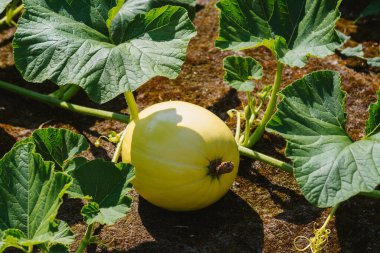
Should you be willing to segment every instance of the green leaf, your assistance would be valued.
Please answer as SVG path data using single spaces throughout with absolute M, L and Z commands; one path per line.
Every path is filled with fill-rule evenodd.
M 134 90 L 155 76 L 164 76 L 170 78 L 174 78 L 178 76 L 185 58 L 187 46 L 190 40 L 195 34 L 195 29 L 184 8 L 176 6 L 170 6 L 153 9 L 146 13 L 138 14 L 131 20 L 122 23 L 115 17 L 111 25 L 110 34 L 107 26 L 108 14 L 114 6 L 113 1 L 105 0 L 83 0 L 73 1 L 70 6 L 64 1 L 36 0 L 24 0 L 26 11 L 19 21 L 13 44 L 16 65 L 26 80 L 39 83 L 49 79 L 58 85 L 75 84 L 83 88 L 90 98 L 94 102 L 104 103 L 125 92 Z M 123 24 L 123 30 L 119 29 Z
M 369 110 L 369 117 L 366 122 L 366 124 L 365 131 L 367 136 L 373 135 L 379 133 L 380 131 L 380 89 L 377 94 L 378 95 L 378 99 L 377 103 L 371 104 Z
M 254 82 L 251 80 L 253 79 L 257 80 L 262 78 L 263 74 L 263 68 L 259 62 L 250 57 L 229 56 L 225 58 L 223 63 L 225 72 L 224 81 L 228 83 L 231 86 L 239 91 L 253 91 L 254 87 Z
M 368 58 L 367 60 L 367 64 L 370 66 L 375 67 L 380 67 L 380 57 L 376 57 L 372 58 Z
M 49 242 L 49 248 L 53 245 L 57 244 L 66 245 L 70 245 L 74 240 L 74 236 L 71 230 L 69 225 L 65 222 L 60 220 L 55 220 L 55 221 L 51 223 L 51 230 L 53 234 L 53 236 Z
M 4 13 L 4 11 L 8 5 L 9 4 L 13 1 L 11 0 L 1 0 L 0 3 L 0 15 L 3 11 Z
M 41 155 L 45 161 L 51 161 L 55 163 L 57 167 L 62 169 L 65 162 L 89 148 L 89 144 L 84 136 L 74 133 L 66 129 L 50 128 L 42 128 L 44 129 L 39 129 L 33 132 L 32 136 L 21 141 L 15 144 L 15 146 L 21 145 L 28 142 L 31 142 L 35 144 L 37 153 L 41 154 Z
M 118 0 L 116 6 L 110 11 L 109 18 L 107 22 L 108 27 L 111 27 L 112 32 L 115 33 L 123 32 L 128 26 L 131 21 L 136 18 L 137 14 L 144 14 L 155 8 L 164 7 L 162 6 L 168 5 L 179 6 L 183 7 L 187 10 L 190 17 L 193 18 L 195 14 L 195 6 L 196 2 L 193 0 L 127 0 L 129 1 L 122 0 Z
M 359 46 L 353 47 L 348 47 L 341 51 L 342 54 L 348 57 L 356 57 L 363 58 L 364 56 L 363 48 L 362 44 L 357 45 Z
M 72 181 L 70 177 L 62 173 L 54 172 L 54 164 L 50 162 L 45 162 L 40 155 L 35 153 L 35 145 L 32 143 L 26 143 L 15 147 L 0 160 L 0 233 L 5 237 L 10 237 L 10 231 L 17 232 L 17 237 L 12 233 L 13 238 L 17 238 L 17 245 L 21 246 L 42 244 L 53 240 L 57 231 L 53 229 L 52 224 L 62 202 L 61 197 L 70 186 Z
M 217 5 L 221 12 L 219 37 L 216 42 L 216 46 L 223 49 L 234 50 L 240 50 L 257 47 L 262 45 L 267 47 L 273 51 L 281 62 L 290 66 L 302 67 L 306 64 L 308 56 L 323 57 L 334 53 L 334 50 L 340 46 L 340 40 L 335 30 L 335 24 L 340 15 L 338 8 L 340 4 L 341 0 L 270 0 L 266 1 L 258 0 L 221 0 Z M 274 43 L 280 37 L 287 43 Z
M 70 171 L 69 174 L 73 177 L 74 181 L 72 186 L 69 190 L 69 196 L 72 198 L 91 199 L 91 202 L 83 207 L 82 214 L 88 224 L 96 223 L 112 225 L 117 219 L 124 217 L 126 213 L 130 210 L 131 200 L 127 195 L 131 187 L 130 181 L 133 179 L 134 173 L 132 166 L 122 163 L 116 164 L 99 159 L 90 161 Z
M 283 100 L 278 104 L 277 111 L 267 126 L 272 131 L 278 133 L 287 140 L 286 156 L 293 161 L 294 174 L 302 192 L 308 201 L 319 207 L 328 207 L 333 206 L 361 192 L 371 192 L 380 184 L 380 177 L 380 134 L 365 138 L 354 143 L 345 131 L 346 116 L 344 110 L 345 93 L 340 89 L 341 78 L 337 72 L 327 71 L 320 71 L 308 75 L 289 86 L 282 91 Z
M 374 0 L 360 13 L 360 17 L 363 17 L 374 16 L 380 13 L 380 0 Z

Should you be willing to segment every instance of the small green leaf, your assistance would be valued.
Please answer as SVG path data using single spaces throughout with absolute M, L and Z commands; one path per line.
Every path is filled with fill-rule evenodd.
M 6 236 L 11 234 L 13 238 L 17 233 L 17 245 L 21 246 L 42 244 L 51 241 L 55 236 L 55 231 L 50 224 L 54 219 L 62 202 L 61 198 L 72 182 L 70 177 L 62 173 L 54 172 L 54 164 L 51 162 L 45 162 L 39 154 L 35 153 L 35 145 L 32 143 L 26 143 L 15 147 L 0 160 L 0 234 Z
M 234 50 L 240 50 L 262 46 L 266 46 L 276 54 L 279 61 L 292 67 L 303 67 L 306 63 L 309 56 L 323 57 L 333 54 L 335 49 L 339 47 L 341 42 L 335 30 L 335 24 L 339 17 L 339 7 L 341 0 L 270 0 L 266 1 L 258 0 L 221 0 L 217 5 L 221 13 L 220 18 L 220 26 L 219 37 L 216 42 L 216 46 L 223 49 Z M 280 37 L 284 40 L 280 43 L 275 43 L 276 37 Z
M 380 57 L 376 57 L 372 58 L 368 58 L 367 60 L 367 64 L 370 66 L 375 67 L 380 67 Z
M 106 102 L 127 91 L 133 91 L 155 76 L 164 76 L 170 78 L 174 78 L 178 76 L 185 58 L 187 46 L 191 38 L 195 36 L 195 29 L 184 8 L 176 6 L 168 6 L 150 10 L 133 16 L 130 20 L 119 21 L 125 16 L 120 17 L 110 10 L 115 6 L 114 1 L 104 0 L 89 0 L 73 1 L 71 5 L 64 1 L 36 0 L 24 0 L 26 10 L 20 19 L 13 43 L 15 59 L 15 64 L 26 80 L 39 83 L 49 79 L 59 85 L 75 84 L 83 88 L 91 100 L 100 103 Z M 130 8 L 130 12 L 136 11 Z M 108 20 L 113 17 L 112 22 Z
M 278 105 L 278 110 L 267 125 L 268 130 L 278 133 L 287 140 L 286 156 L 293 161 L 294 174 L 303 194 L 309 202 L 319 207 L 331 207 L 361 192 L 371 192 L 379 185 L 380 179 L 380 133 L 356 142 L 353 142 L 345 131 L 346 116 L 344 110 L 344 102 L 345 94 L 340 88 L 341 79 L 337 72 L 327 71 L 320 71 L 308 75 L 285 88 L 282 92 L 283 99 Z
M 33 132 L 32 136 L 21 141 L 15 144 L 15 146 L 21 145 L 25 143 L 30 142 L 34 143 L 36 147 L 36 152 L 42 155 L 43 159 L 46 161 L 51 161 L 55 163 L 57 167 L 62 169 L 65 162 L 89 148 L 89 144 L 84 136 L 74 133 L 66 129 L 50 128 L 42 128 L 44 129 L 39 129 Z
M 373 135 L 379 133 L 380 131 L 380 89 L 377 94 L 378 95 L 378 99 L 377 103 L 371 104 L 369 110 L 369 117 L 366 122 L 366 124 L 365 131 L 367 136 Z
M 359 46 L 353 47 L 348 47 L 341 51 L 342 54 L 348 57 L 356 57 L 363 58 L 364 56 L 363 48 L 362 44 L 357 45 Z
M 3 11 L 4 13 L 4 11 L 8 5 L 8 4 L 12 2 L 12 0 L 1 0 L 0 3 L 0 15 Z
M 89 199 L 92 201 L 82 209 L 82 214 L 89 225 L 95 222 L 103 224 L 112 224 L 118 219 L 124 217 L 126 213 L 130 210 L 131 201 L 127 194 L 131 188 L 130 182 L 134 175 L 133 166 L 121 163 L 116 164 L 99 159 L 90 161 L 70 171 L 69 174 L 73 177 L 74 181 L 72 186 L 69 190 L 69 196 L 73 198 Z
M 229 56 L 224 59 L 224 68 L 225 72 L 224 81 L 226 82 L 231 86 L 239 91 L 253 91 L 254 87 L 253 79 L 257 80 L 262 78 L 263 72 L 263 68 L 259 62 L 250 57 Z

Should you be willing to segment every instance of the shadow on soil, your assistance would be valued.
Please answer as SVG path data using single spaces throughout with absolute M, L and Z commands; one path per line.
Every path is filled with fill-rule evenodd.
M 180 213 L 175 213 L 163 210 L 152 205 L 140 197 L 139 202 L 139 214 L 144 225 L 150 234 L 155 238 L 155 242 L 149 242 L 143 243 L 127 252 L 147 252 L 174 252 L 178 253 L 183 252 L 216 252 L 230 253 L 237 252 L 241 253 L 248 252 L 262 252 L 264 239 L 263 228 L 263 223 L 259 216 L 247 203 L 234 193 L 230 191 L 223 199 L 212 206 L 196 212 Z
M 270 181 L 267 176 L 263 175 L 260 171 L 252 168 L 250 159 L 242 159 L 239 172 L 239 176 L 245 177 L 247 179 L 251 181 L 254 186 L 265 188 L 269 193 L 271 198 L 274 202 L 280 206 L 283 212 L 275 216 L 277 217 L 275 218 L 283 220 L 287 222 L 299 225 L 306 224 L 316 220 L 321 214 L 323 210 L 312 206 L 302 195 L 292 189 L 275 184 Z M 289 177 L 283 177 L 284 183 Z
M 338 210 L 336 217 L 336 227 L 338 234 L 341 247 L 341 252 L 348 253 L 379 252 L 380 252 L 380 240 L 379 242 L 380 234 L 380 206 L 378 200 L 374 200 L 364 197 L 356 197 L 344 203 Z
M 6 131 L 1 128 L 0 129 L 0 158 L 3 157 L 4 154 L 10 151 L 10 150 L 16 141 L 13 137 L 9 135 Z

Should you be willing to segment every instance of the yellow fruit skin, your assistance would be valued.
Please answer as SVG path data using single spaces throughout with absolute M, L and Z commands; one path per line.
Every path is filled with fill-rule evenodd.
M 239 154 L 236 142 L 229 128 L 219 118 L 209 111 L 199 106 L 184 102 L 173 101 L 156 104 L 142 111 L 139 115 L 140 119 L 132 122 L 128 126 L 122 149 L 123 162 L 133 164 L 136 169 L 136 175 L 133 184 L 138 193 L 148 201 L 157 206 L 174 211 L 187 211 L 200 209 L 210 205 L 219 200 L 228 191 L 236 177 L 239 164 Z M 216 177 L 209 175 L 209 162 L 216 159 L 220 159 L 224 162 L 231 161 L 234 166 L 233 171 Z

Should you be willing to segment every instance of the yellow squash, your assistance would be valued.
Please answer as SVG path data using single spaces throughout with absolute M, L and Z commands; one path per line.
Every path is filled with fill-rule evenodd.
M 219 118 L 209 111 L 199 106 L 184 102 L 173 101 L 156 104 L 142 111 L 139 115 L 139 120 L 131 122 L 128 126 L 126 135 L 123 143 L 122 157 L 124 162 L 133 164 L 136 169 L 136 176 L 133 182 L 135 188 L 139 194 L 154 205 L 173 211 L 187 211 L 201 209 L 219 200 L 230 188 L 237 174 L 239 162 L 239 154 L 237 145 L 229 128 Z

